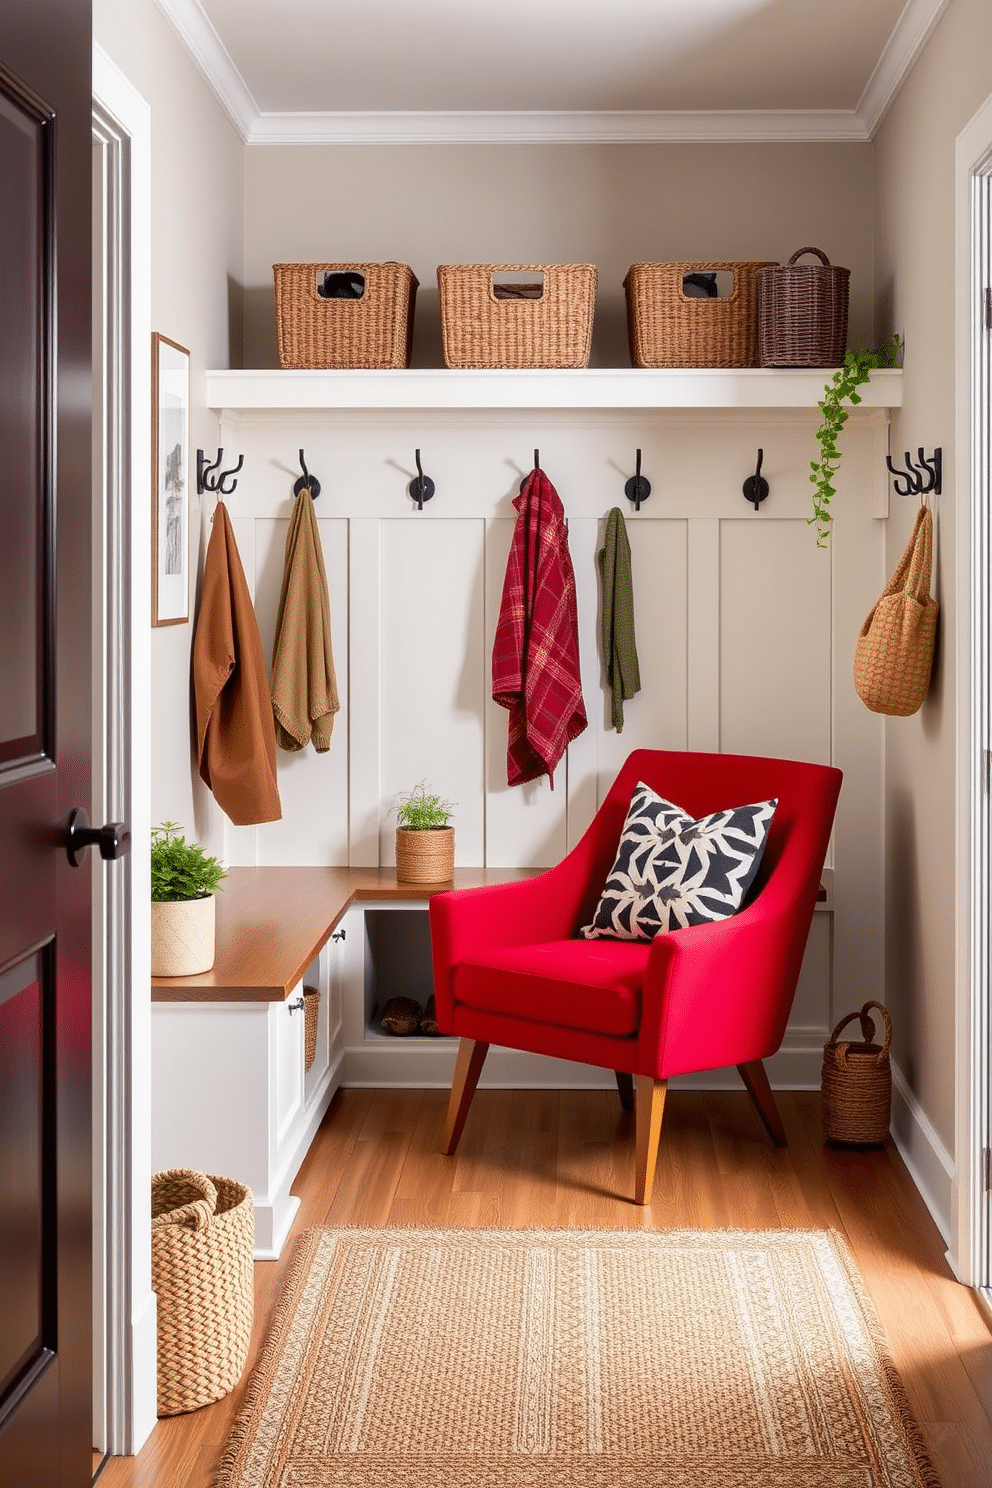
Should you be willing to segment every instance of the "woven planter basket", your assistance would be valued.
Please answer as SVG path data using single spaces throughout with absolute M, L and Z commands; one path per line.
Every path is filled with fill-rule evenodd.
M 786 266 L 764 268 L 760 274 L 760 305 L 759 312 L 761 365 L 772 367 L 836 367 L 843 363 L 847 345 L 850 270 L 830 264 L 828 257 L 816 247 L 804 247 L 791 256 Z M 814 254 L 822 261 L 817 264 L 798 264 L 796 260 L 806 254 Z
M 725 261 L 701 263 L 638 263 L 631 266 L 624 281 L 631 363 L 636 367 L 749 367 L 758 365 L 758 274 L 769 265 L 766 261 L 747 262 Z M 687 296 L 682 285 L 687 274 L 733 271 L 734 279 L 732 293 L 721 298 Z
M 891 1069 L 889 1057 L 892 1027 L 888 1012 L 882 1004 L 869 1000 L 859 1012 L 851 1013 L 838 1024 L 825 1047 L 822 1068 L 822 1116 L 824 1135 L 827 1140 L 849 1144 L 870 1146 L 883 1144 L 889 1135 L 891 1099 Z M 860 1020 L 863 1042 L 838 1041 L 839 1033 L 855 1018 Z M 875 1025 L 871 1010 L 880 1012 L 885 1028 L 885 1045 L 875 1043 Z
M 578 368 L 588 365 L 598 273 L 594 264 L 541 265 L 473 265 L 441 265 L 437 269 L 445 366 L 456 368 Z M 493 275 L 514 274 L 543 275 L 543 287 L 536 297 L 522 288 L 503 299 Z
M 320 992 L 318 988 L 304 985 L 303 990 L 305 1021 L 304 1070 L 309 1071 L 313 1065 L 316 1057 L 318 1025 L 319 1021 Z
M 152 976 L 171 977 L 195 975 L 211 969 L 215 958 L 215 934 L 216 900 L 213 894 L 194 899 L 175 901 L 153 901 L 151 905 L 151 972 Z
M 384 369 L 408 367 L 410 359 L 415 299 L 419 281 L 405 264 L 389 262 L 348 264 L 294 263 L 273 265 L 279 357 L 282 368 Z M 327 274 L 350 274 L 364 276 L 364 292 L 359 299 L 324 298 L 317 292 Z
M 399 882 L 433 883 L 446 883 L 452 881 L 454 870 L 454 827 L 433 829 L 396 828 L 396 877 Z
M 253 1315 L 253 1264 L 254 1214 L 251 1190 L 232 1179 L 206 1175 L 195 1170 L 171 1169 L 152 1176 L 152 1285 L 157 1297 L 157 1414 L 164 1417 L 195 1409 L 229 1394 L 240 1378 L 247 1358 Z

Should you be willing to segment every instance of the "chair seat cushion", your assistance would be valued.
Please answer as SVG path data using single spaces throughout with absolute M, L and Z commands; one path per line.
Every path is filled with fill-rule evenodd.
M 454 973 L 454 993 L 456 1001 L 478 1010 L 622 1038 L 636 1033 L 640 1022 L 641 990 L 651 946 L 629 942 L 569 940 L 541 944 L 493 949 L 459 961 Z
M 643 782 L 639 782 L 632 796 L 616 856 L 591 923 L 580 928 L 582 937 L 642 941 L 657 935 L 733 916 L 741 907 L 759 869 L 777 800 L 773 798 L 715 812 L 696 820 L 678 806 L 664 799 Z

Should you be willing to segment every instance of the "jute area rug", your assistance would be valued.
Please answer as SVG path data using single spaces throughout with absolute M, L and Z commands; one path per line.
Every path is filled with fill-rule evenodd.
M 939 1488 L 869 1301 L 841 1239 L 830 1232 L 487 1231 L 314 1229 L 301 1236 L 269 1336 L 219 1469 L 218 1488 L 735 1488 Z

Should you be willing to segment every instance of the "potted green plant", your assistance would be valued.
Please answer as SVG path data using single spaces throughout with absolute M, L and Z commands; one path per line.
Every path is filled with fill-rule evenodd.
M 816 434 L 820 447 L 820 460 L 811 462 L 810 480 L 814 487 L 812 524 L 817 524 L 817 547 L 825 547 L 832 518 L 830 503 L 835 491 L 833 481 L 840 459 L 837 439 L 849 416 L 849 409 L 845 404 L 856 405 L 862 401 L 857 389 L 869 380 L 873 369 L 895 366 L 903 350 L 903 339 L 896 333 L 885 345 L 847 352 L 843 363 L 835 371 L 819 405 L 823 418 Z
M 401 795 L 396 808 L 396 876 L 399 881 L 427 883 L 448 882 L 454 877 L 454 827 L 449 825 L 454 805 L 428 790 L 426 781 L 422 781 L 410 791 Z
M 151 927 L 152 975 L 166 977 L 193 975 L 211 969 L 215 952 L 215 895 L 226 872 L 216 858 L 207 855 L 198 844 L 186 840 L 175 823 L 166 822 L 152 830 L 151 863 L 152 923 Z

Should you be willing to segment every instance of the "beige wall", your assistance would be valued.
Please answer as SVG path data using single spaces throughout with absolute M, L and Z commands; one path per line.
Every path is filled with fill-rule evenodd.
M 987 0 L 953 0 L 883 124 L 875 143 L 875 224 L 879 333 L 900 330 L 906 339 L 904 407 L 894 416 L 891 433 L 892 450 L 944 447 L 944 478 L 938 513 L 938 557 L 934 591 L 942 607 L 935 683 L 920 715 L 887 723 L 887 999 L 896 1027 L 895 1056 L 921 1106 L 948 1150 L 954 1152 L 954 1093 L 955 676 L 955 638 L 968 619 L 957 611 L 954 589 L 955 522 L 964 515 L 967 473 L 954 468 L 954 251 L 954 140 L 992 89 L 992 9 Z M 915 513 L 913 500 L 893 497 L 888 533 L 889 562 L 893 566 L 908 537 Z
M 851 344 L 860 345 L 872 338 L 873 278 L 871 145 L 516 146 L 448 145 L 255 147 L 247 151 L 245 209 L 245 366 L 276 366 L 277 358 L 271 265 L 280 261 L 399 260 L 410 264 L 421 282 L 415 326 L 414 365 L 442 365 L 435 267 L 442 262 L 594 262 L 600 274 L 592 364 L 628 365 L 622 280 L 631 263 L 642 260 L 785 260 L 797 249 L 812 242 L 852 272 Z
M 237 365 L 241 358 L 244 151 L 242 143 L 152 0 L 94 0 L 94 37 L 151 107 L 152 123 L 152 327 L 188 348 L 191 354 L 191 463 L 197 447 L 217 448 L 217 420 L 205 405 L 204 371 L 209 367 Z M 189 714 L 189 659 L 192 624 L 152 630 L 152 821 L 175 820 L 210 842 L 219 830 L 192 767 Z M 200 540 L 200 505 L 193 483 L 190 524 L 194 574 Z

